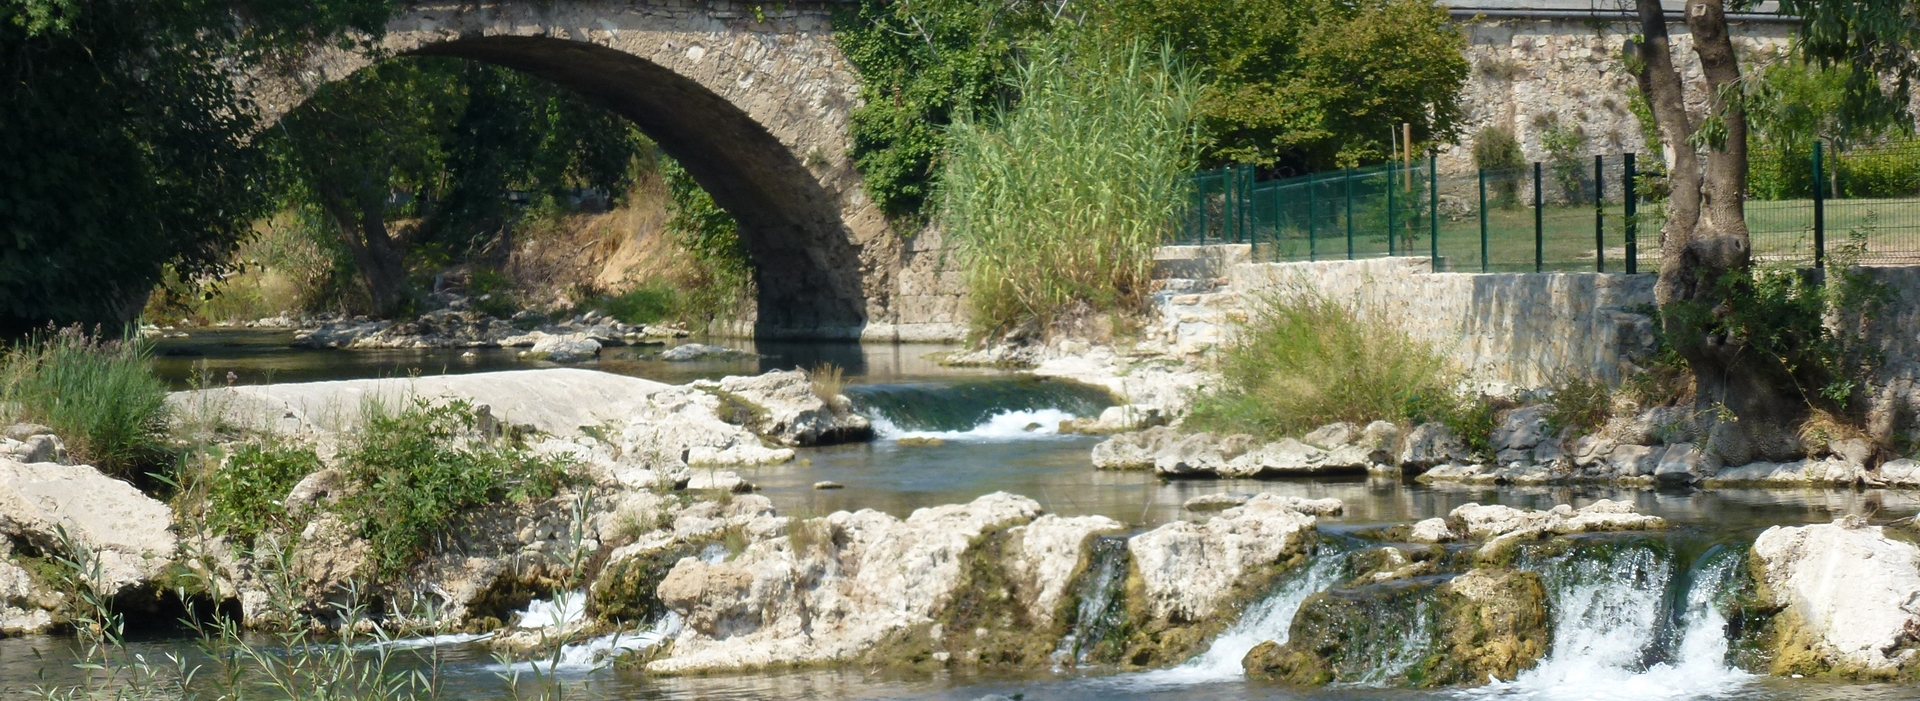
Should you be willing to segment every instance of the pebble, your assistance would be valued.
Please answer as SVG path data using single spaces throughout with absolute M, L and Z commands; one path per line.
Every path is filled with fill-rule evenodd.
M 814 482 L 813 489 L 818 490 L 827 490 L 842 489 L 845 487 L 837 482 L 829 481 Z

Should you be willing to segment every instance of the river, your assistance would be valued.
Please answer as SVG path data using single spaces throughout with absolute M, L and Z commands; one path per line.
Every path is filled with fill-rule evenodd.
M 1087 455 L 1097 438 L 1056 435 L 1051 428 L 1061 417 L 1093 415 L 1110 402 L 1101 392 L 1004 371 L 945 368 L 925 358 L 942 347 L 741 343 L 767 358 L 685 365 L 651 360 L 647 349 L 618 349 L 598 363 L 601 369 L 671 382 L 833 362 L 848 370 L 848 393 L 879 428 L 873 443 L 806 449 L 790 464 L 741 471 L 786 515 L 815 516 L 843 509 L 874 508 L 904 517 L 915 508 L 966 501 L 994 490 L 1024 494 L 1062 515 L 1105 514 L 1143 530 L 1184 515 L 1180 504 L 1201 493 L 1265 491 L 1345 501 L 1345 515 L 1322 520 L 1323 541 L 1315 558 L 1250 607 L 1205 652 L 1172 669 L 1121 673 L 1103 669 L 1061 670 L 1024 675 L 894 674 L 860 668 L 663 678 L 626 670 L 563 667 L 555 674 L 571 699 L 975 699 L 995 694 L 1028 700 L 1187 699 L 1911 699 L 1920 693 L 1910 686 L 1785 679 L 1751 675 L 1730 665 L 1723 605 L 1735 553 L 1768 526 L 1826 522 L 1849 512 L 1885 518 L 1920 512 L 1920 496 L 1880 490 L 1647 490 L 1604 487 L 1431 486 L 1397 479 L 1366 478 L 1287 481 L 1161 481 L 1146 473 L 1094 471 Z M 1552 648 L 1543 663 L 1513 679 L 1472 690 L 1413 691 L 1379 686 L 1363 678 L 1312 690 L 1246 681 L 1238 659 L 1261 640 L 1285 640 L 1294 609 L 1308 596 L 1342 581 L 1354 530 L 1442 515 L 1469 501 L 1545 509 L 1560 502 L 1581 505 L 1603 498 L 1627 501 L 1678 526 L 1658 536 L 1519 562 L 1546 581 L 1555 617 Z M 246 383 L 481 371 L 527 367 L 508 351 L 402 351 L 303 351 L 286 348 L 284 334 L 220 330 L 162 342 L 155 363 L 161 375 L 184 387 L 194 373 Z M 32 686 L 76 680 L 70 637 L 0 638 L 0 688 L 8 697 L 30 697 Z M 436 659 L 450 698 L 509 699 L 503 669 L 483 645 L 470 643 L 398 653 L 409 666 Z M 1386 612 L 1382 629 L 1409 642 L 1383 648 L 1373 667 L 1384 680 L 1425 635 L 1417 616 Z M 132 644 L 139 653 L 193 655 L 191 641 L 178 631 L 147 631 Z M 1080 585 L 1090 593 L 1124 584 L 1095 563 Z M 825 479 L 845 489 L 814 490 Z

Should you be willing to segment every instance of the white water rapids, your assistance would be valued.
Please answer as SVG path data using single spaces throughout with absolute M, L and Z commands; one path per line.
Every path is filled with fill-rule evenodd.
M 1034 410 L 1010 410 L 997 413 L 970 429 L 962 431 L 914 431 L 903 429 L 885 417 L 877 414 L 871 419 L 876 436 L 884 440 L 897 440 L 903 438 L 935 438 L 947 441 L 1007 441 L 1059 435 L 1058 426 L 1063 421 L 1077 418 L 1074 414 L 1058 409 L 1038 409 Z

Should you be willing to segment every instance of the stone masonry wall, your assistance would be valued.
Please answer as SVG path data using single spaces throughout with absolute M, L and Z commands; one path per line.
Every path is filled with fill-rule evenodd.
M 1549 157 L 1542 138 L 1554 124 L 1579 128 L 1589 140 L 1584 155 L 1656 152 L 1645 145 L 1639 121 L 1628 108 L 1636 85 L 1621 56 L 1625 39 L 1638 32 L 1637 24 L 1565 19 L 1508 19 L 1461 23 L 1469 44 L 1467 56 L 1474 67 L 1461 96 L 1466 116 L 1458 144 L 1438 154 L 1439 165 L 1444 173 L 1472 172 L 1472 149 L 1477 132 L 1488 126 L 1506 126 L 1518 138 L 1527 161 L 1544 161 Z M 1733 25 L 1734 41 L 1747 72 L 1784 53 L 1793 28 L 1785 23 L 1747 22 Z M 1704 80 L 1685 24 L 1670 25 L 1675 62 L 1687 84 L 1690 110 L 1699 113 L 1704 111 Z
M 1228 289 L 1245 304 L 1255 304 L 1266 296 L 1315 292 L 1373 314 L 1450 354 L 1475 380 L 1493 389 L 1542 387 L 1570 374 L 1616 382 L 1632 369 L 1632 360 L 1653 349 L 1652 319 L 1631 310 L 1652 303 L 1653 276 L 1588 273 L 1479 274 L 1434 273 L 1426 258 L 1384 258 L 1367 260 L 1309 263 L 1250 263 L 1233 266 L 1228 273 Z

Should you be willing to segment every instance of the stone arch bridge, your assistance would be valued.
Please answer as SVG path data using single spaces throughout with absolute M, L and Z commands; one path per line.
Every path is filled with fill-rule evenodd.
M 483 61 L 538 76 L 600 102 L 634 122 L 683 166 L 737 221 L 756 270 L 759 299 L 753 333 L 759 338 L 862 338 L 870 340 L 948 340 L 964 335 L 956 273 L 943 269 L 946 256 L 933 231 L 914 236 L 895 230 L 866 195 L 849 156 L 849 120 L 858 99 L 857 75 L 832 40 L 831 13 L 846 0 L 807 0 L 765 4 L 722 0 L 507 0 L 494 2 L 414 2 L 396 13 L 380 39 L 355 48 L 321 47 L 294 68 L 249 77 L 246 88 L 270 120 L 288 112 L 322 85 L 392 56 L 447 56 Z

